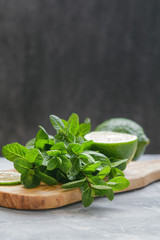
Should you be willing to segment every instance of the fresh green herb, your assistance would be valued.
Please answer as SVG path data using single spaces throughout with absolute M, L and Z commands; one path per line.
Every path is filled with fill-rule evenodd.
M 92 203 L 95 196 L 102 196 L 106 195 L 108 199 L 112 201 L 114 198 L 114 191 L 119 191 L 129 186 L 129 181 L 124 177 L 124 173 L 122 171 L 126 165 L 127 159 L 112 159 L 112 161 L 106 156 L 104 154 L 91 150 L 92 141 L 86 141 L 84 137 L 91 129 L 90 119 L 87 118 L 83 123 L 79 124 L 79 118 L 77 114 L 73 113 L 67 121 L 54 115 L 50 115 L 50 121 L 57 133 L 55 136 L 49 135 L 45 129 L 41 126 L 36 136 L 27 143 L 25 147 L 18 143 L 14 143 L 4 146 L 2 150 L 3 156 L 14 163 L 14 167 L 21 175 L 21 183 L 27 188 L 33 188 L 37 186 L 42 182 L 51 185 L 62 183 L 62 188 L 65 189 L 80 188 L 82 192 L 82 202 L 85 207 L 87 207 Z

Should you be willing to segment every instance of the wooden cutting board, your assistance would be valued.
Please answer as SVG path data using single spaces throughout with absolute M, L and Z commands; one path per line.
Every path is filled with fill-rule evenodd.
M 0 205 L 5 207 L 19 209 L 30 209 L 34 210 L 45 209 L 57 208 L 62 206 L 81 201 L 81 192 L 79 188 L 71 190 L 65 190 L 61 188 L 61 185 L 51 186 L 46 185 L 42 184 L 36 188 L 30 189 L 25 189 L 22 185 L 6 186 L 0 186 Z M 155 161 L 133 162 L 129 163 L 125 171 L 124 171 L 126 178 L 128 178 L 130 182 L 130 186 L 126 189 L 121 192 L 123 192 L 141 188 L 151 183 L 160 179 L 160 160 L 153 160 Z

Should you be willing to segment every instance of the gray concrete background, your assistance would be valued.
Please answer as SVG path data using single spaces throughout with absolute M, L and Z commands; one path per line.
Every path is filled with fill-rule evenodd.
M 86 117 L 91 117 L 93 129 L 98 124 L 111 117 L 128 117 L 140 123 L 145 129 L 151 140 L 147 153 L 159 153 L 160 84 L 160 0 L 138 0 L 66 0 L 26 0 L 0 0 L 0 147 L 8 142 L 17 141 L 24 143 L 35 135 L 39 124 L 44 125 L 49 132 L 53 131 L 48 119 L 49 114 L 54 114 L 67 119 L 72 112 L 78 112 L 82 121 Z
M 74 240 L 72 239 L 80 240 L 84 239 L 91 240 L 104 240 L 108 239 L 117 240 L 160 240 L 160 232 L 159 228 L 160 224 L 160 182 L 158 181 L 142 189 L 119 194 L 116 194 L 114 201 L 110 202 L 105 198 L 99 198 L 95 199 L 91 207 L 85 209 L 81 203 L 77 203 L 57 209 L 37 211 L 25 211 L 9 209 L 0 207 L 0 235 L 2 240 L 54 240 L 52 239 L 60 240 Z M 13 166 L 11 163 L 2 158 L 0 160 L 0 169 L 9 169 Z M 160 155 L 144 155 L 139 161 L 145 161 L 157 159 L 160 159 Z

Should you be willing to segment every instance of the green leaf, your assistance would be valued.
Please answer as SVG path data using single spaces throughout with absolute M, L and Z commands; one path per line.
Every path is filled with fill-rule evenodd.
M 118 176 L 124 176 L 122 177 L 126 176 L 124 174 L 120 169 L 116 168 L 111 168 L 114 169 L 115 169 L 117 177 Z
M 108 189 L 105 194 L 106 194 L 107 197 L 111 202 L 114 198 L 114 193 L 112 189 Z
M 60 132 L 56 134 L 55 137 L 55 143 L 64 142 L 65 140 L 65 138 L 64 133 Z
M 56 168 L 58 164 L 57 158 L 56 157 L 52 157 L 49 161 L 47 166 L 47 170 L 52 170 Z
M 101 161 L 105 167 L 106 164 L 107 165 L 111 167 L 111 164 L 109 158 L 104 155 L 104 154 L 94 151 L 84 151 L 83 153 L 91 155 L 94 159 L 96 161 Z
M 91 124 L 89 123 L 82 123 L 81 125 L 80 123 L 79 130 L 78 134 L 82 136 L 86 135 L 89 131 L 90 133 L 91 128 Z
M 58 181 L 54 178 L 50 176 L 49 176 L 46 174 L 37 169 L 35 172 L 36 176 L 40 178 L 42 182 L 46 183 L 48 185 L 54 185 L 58 184 Z
M 66 147 L 64 143 L 65 142 L 59 142 L 55 144 L 54 143 L 54 147 L 53 145 L 50 150 L 60 150 L 62 154 L 68 153 L 67 152 Z
M 22 174 L 24 174 L 28 172 L 31 167 L 32 169 L 32 163 L 31 163 L 25 159 L 20 158 L 16 158 L 18 159 L 15 159 L 14 164 L 14 168 L 19 172 Z
M 76 138 L 75 139 L 75 135 L 70 132 L 68 134 L 67 140 L 69 140 L 71 142 L 75 142 Z
M 61 157 L 56 157 L 59 167 L 62 163 L 62 161 Z
M 43 161 L 42 164 L 43 166 L 47 166 L 50 159 L 50 156 L 45 152 L 43 152 L 41 153 L 43 157 Z
M 75 188 L 80 187 L 82 186 L 85 181 L 86 183 L 86 178 L 82 178 L 84 179 L 79 180 L 66 183 L 62 185 L 62 188 L 67 189 Z
M 105 175 L 108 175 L 111 169 L 109 166 L 104 167 L 100 172 L 99 172 L 97 176 L 102 179 L 103 179 L 107 176 Z
M 111 186 L 112 190 L 115 191 L 119 191 L 124 189 L 128 187 L 130 183 L 131 182 L 127 181 L 129 180 L 123 177 L 116 177 L 114 178 L 113 178 L 107 182 L 107 185 Z
M 30 169 L 27 173 L 21 175 L 21 181 L 24 186 L 24 187 L 28 188 L 32 188 L 37 187 L 40 183 L 41 182 L 40 178 L 35 175 L 34 170 Z
M 89 188 L 85 190 L 82 195 L 82 202 L 84 206 L 85 207 L 86 207 L 90 206 L 94 199 L 92 196 L 92 190 Z
M 85 166 L 83 169 L 84 172 L 95 172 L 96 169 L 100 166 L 101 162 L 99 161 L 98 161 L 94 163 L 91 163 Z
M 81 144 L 81 146 L 84 142 L 84 138 L 82 136 L 78 136 L 78 138 L 77 136 L 75 142 Z
M 83 146 L 81 144 L 75 143 L 70 143 L 72 144 L 68 144 L 70 145 L 67 147 L 71 149 L 73 153 L 77 154 L 81 154 L 79 153 L 83 152 Z
M 74 135 L 76 135 L 79 129 L 79 118 L 77 114 L 73 113 L 72 113 L 68 120 L 67 128 L 67 132 L 69 132 L 73 134 Z
M 41 126 L 39 126 L 40 130 L 38 132 L 36 136 L 36 140 L 42 139 L 46 140 L 49 139 L 49 136 L 45 129 Z
M 80 161 L 77 157 L 73 157 L 72 159 L 71 157 L 71 162 L 72 166 L 67 176 L 68 176 L 69 179 L 72 180 L 74 176 L 75 176 L 79 173 L 80 169 Z
M 29 150 L 26 155 L 26 159 L 30 162 L 35 164 L 37 166 L 41 166 L 43 161 L 43 156 L 39 150 L 35 148 L 30 150 Z
M 56 180 L 57 178 L 58 182 L 63 183 L 67 183 L 68 182 L 68 178 L 65 173 L 60 170 L 61 169 L 56 169 Z
M 50 121 L 55 129 L 58 133 L 62 130 L 63 132 L 64 128 L 64 125 L 61 119 L 58 117 L 54 115 L 50 115 Z
M 91 141 L 84 141 L 82 145 L 84 149 L 85 150 L 86 150 L 90 149 L 93 143 L 93 140 L 89 140 Z
M 110 157 L 110 160 L 113 165 L 113 167 L 116 167 L 122 171 L 126 168 L 128 159 L 117 159 L 113 157 Z M 121 161 L 125 161 L 121 163 L 118 162 Z
M 13 161 L 18 158 L 21 158 L 26 159 L 25 156 L 25 155 L 29 150 L 25 147 L 21 145 L 18 143 L 13 143 L 11 144 L 10 144 L 3 146 L 2 150 L 3 156 L 7 159 L 11 161 Z
M 94 163 L 95 162 L 94 158 L 89 154 L 85 152 L 82 152 L 79 156 L 79 158 L 85 163 L 83 164 Z
M 106 190 L 113 189 L 111 187 L 104 185 L 95 185 L 91 184 L 91 187 L 98 190 Z
M 107 187 L 107 183 L 102 179 L 96 176 L 93 176 L 92 175 L 88 176 L 88 177 L 90 181 L 93 185 L 106 185 Z
M 80 188 L 83 193 L 87 188 L 88 190 L 89 186 L 89 185 L 87 181 L 85 181 Z
M 35 147 L 42 151 L 46 150 L 45 149 L 46 144 L 48 144 L 48 140 L 40 139 L 35 142 Z
M 55 156 L 53 157 L 60 156 L 61 155 L 61 151 L 57 150 L 51 150 L 47 151 L 47 154 L 50 156 Z
M 29 149 L 31 149 L 35 147 L 35 142 L 36 138 L 34 138 L 30 139 L 26 144 L 25 147 Z
M 116 161 L 111 163 L 112 168 L 115 167 L 117 167 L 123 163 L 125 163 L 129 160 L 128 159 L 124 159 L 122 160 L 116 160 Z
M 62 163 L 57 166 L 63 171 L 63 172 L 67 174 L 71 168 L 72 166 L 71 162 L 66 156 L 62 155 L 60 156 L 62 157 L 60 157 L 62 161 Z
M 65 129 L 67 126 L 68 122 L 66 120 L 62 119 L 60 120 L 63 122 Z

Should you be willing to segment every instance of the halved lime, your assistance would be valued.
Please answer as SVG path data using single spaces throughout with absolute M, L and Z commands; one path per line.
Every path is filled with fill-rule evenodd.
M 93 140 L 93 143 L 91 147 L 92 150 L 96 150 L 104 154 L 108 157 L 113 157 L 119 159 L 128 159 L 128 162 L 131 161 L 136 151 L 137 145 L 137 137 L 133 135 L 129 134 L 119 133 L 115 132 L 103 131 L 94 131 L 96 132 L 91 132 L 85 135 L 85 139 L 88 140 Z
M 145 133 L 143 128 L 137 123 L 129 119 L 123 118 L 112 118 L 102 123 L 96 127 L 95 131 L 108 131 L 125 133 L 129 134 L 136 135 L 138 139 L 137 149 L 133 159 L 134 160 L 138 159 L 144 152 L 146 148 L 146 147 L 149 143 L 149 140 Z
M 0 171 L 0 185 L 16 185 L 21 183 L 20 178 L 21 178 L 21 174 L 17 173 L 18 172 L 6 171 Z

